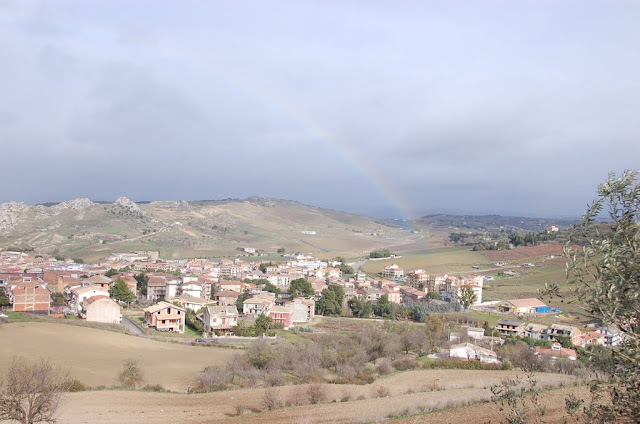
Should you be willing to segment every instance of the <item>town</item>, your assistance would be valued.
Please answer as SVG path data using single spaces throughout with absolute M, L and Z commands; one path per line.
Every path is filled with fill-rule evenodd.
M 316 315 L 423 321 L 429 313 L 452 315 L 472 309 L 498 316 L 495 326 L 460 326 L 449 331 L 449 342 L 461 341 L 461 331 L 465 343 L 449 344 L 448 358 L 501 363 L 492 346 L 503 343 L 505 338 L 523 338 L 543 342 L 535 346 L 535 355 L 573 360 L 578 356 L 574 346 L 585 348 L 591 345 L 617 346 L 621 339 L 617 330 L 596 325 L 582 331 L 578 327 L 556 323 L 548 325 L 525 321 L 528 317 L 549 316 L 557 312 L 535 297 L 483 303 L 483 284 L 488 277 L 478 275 L 430 274 L 422 268 L 406 272 L 396 264 L 387 265 L 379 275 L 370 275 L 354 270 L 340 258 L 321 260 L 308 255 L 282 253 L 281 260 L 260 261 L 258 257 L 212 260 L 162 260 L 153 252 L 116 253 L 98 264 L 76 263 L 72 260 L 38 257 L 24 252 L 2 251 L 0 255 L 0 287 L 4 293 L 4 308 L 16 313 L 40 314 L 63 319 L 70 317 L 98 323 L 124 325 L 134 334 L 142 334 L 146 331 L 185 333 L 186 328 L 201 343 L 243 336 L 265 336 L 273 329 L 303 329 L 314 322 Z

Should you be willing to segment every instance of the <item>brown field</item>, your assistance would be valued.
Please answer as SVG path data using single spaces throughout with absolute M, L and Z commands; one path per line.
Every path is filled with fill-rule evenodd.
M 496 251 L 483 251 L 482 254 L 490 261 L 508 261 L 529 260 L 533 258 L 542 257 L 549 255 L 563 255 L 563 249 L 564 245 L 560 244 L 544 244 L 535 246 L 519 247 L 515 249 Z
M 183 391 L 191 384 L 195 375 L 207 366 L 226 363 L 237 351 L 233 349 L 200 346 L 156 341 L 111 331 L 52 323 L 36 322 L 9 323 L 0 327 L 0 338 L 2 346 L 0 350 L 0 372 L 5 372 L 14 356 L 22 356 L 32 360 L 37 360 L 42 357 L 49 358 L 66 368 L 70 368 L 71 376 L 90 386 L 112 386 L 117 385 L 116 377 L 122 366 L 123 360 L 131 358 L 137 360 L 145 376 L 146 383 L 159 384 L 168 390 Z
M 345 423 L 378 421 L 394 415 L 461 406 L 469 401 L 478 402 L 490 399 L 490 386 L 499 382 L 501 378 L 516 375 L 514 371 L 427 370 L 398 373 L 381 379 L 370 385 L 323 385 L 327 394 L 326 402 L 314 405 L 284 407 L 270 412 L 255 413 L 265 409 L 262 400 L 265 389 L 250 389 L 201 394 L 152 393 L 119 391 L 99 391 L 66 394 L 60 417 L 62 423 L 114 423 L 118 422 L 149 423 L 164 421 L 188 423 L 232 422 L 271 423 L 332 422 Z M 542 385 L 568 384 L 575 381 L 573 377 L 562 375 L 544 373 L 537 375 Z M 274 389 L 280 402 L 287 402 L 294 390 L 304 390 L 305 386 L 285 386 Z M 474 422 L 482 422 L 497 416 L 497 408 L 491 404 L 491 408 L 482 411 L 483 415 L 473 414 Z M 376 389 L 381 386 L 386 387 L 390 393 L 388 397 L 376 398 Z M 236 416 L 237 407 L 246 407 L 257 412 Z M 346 393 L 350 394 L 351 400 L 347 402 L 339 402 Z M 490 405 L 477 405 L 482 408 Z

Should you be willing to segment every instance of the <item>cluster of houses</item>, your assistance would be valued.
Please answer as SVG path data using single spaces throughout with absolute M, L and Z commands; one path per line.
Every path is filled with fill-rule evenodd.
M 385 296 L 391 302 L 398 304 L 430 301 L 428 293 L 436 293 L 445 301 L 458 298 L 463 287 L 468 286 L 474 290 L 476 304 L 481 303 L 484 277 L 475 275 L 461 276 L 442 274 L 430 274 L 421 269 L 406 273 L 395 264 L 384 267 L 382 279 L 372 278 L 360 272 L 351 278 L 344 279 L 337 262 L 329 262 L 302 255 L 293 255 L 278 263 L 247 263 L 240 259 L 219 261 L 197 260 L 165 261 L 142 254 L 117 254 L 98 265 L 77 264 L 72 261 L 38 258 L 21 252 L 0 252 L 0 282 L 14 311 L 47 314 L 73 314 L 89 321 L 118 324 L 122 321 L 121 305 L 109 297 L 109 289 L 119 280 L 124 281 L 139 303 L 147 306 L 143 309 L 145 325 L 159 331 L 184 332 L 188 312 L 200 320 L 206 333 L 230 334 L 242 319 L 251 322 L 264 314 L 287 330 L 292 326 L 310 322 L 315 317 L 315 304 L 324 289 L 333 283 L 342 286 L 346 301 L 356 296 L 374 302 Z M 529 337 L 536 340 L 549 340 L 553 345 L 535 347 L 540 356 L 576 358 L 577 354 L 571 349 L 565 349 L 556 342 L 566 336 L 577 346 L 595 344 L 614 346 L 620 342 L 619 334 L 603 327 L 582 333 L 578 328 L 559 324 L 546 325 L 527 323 L 519 318 L 549 313 L 551 308 L 537 299 L 514 299 L 494 304 L 496 311 L 510 317 L 499 320 L 495 329 L 498 337 Z M 472 358 L 486 362 L 497 362 L 494 352 L 469 343 L 461 343 L 450 348 L 451 357 Z M 315 292 L 312 296 L 292 298 L 288 292 L 291 281 L 305 277 Z M 138 281 L 133 276 L 142 272 L 147 276 L 145 295 L 138 292 Z M 469 329 L 469 337 L 477 341 L 484 337 L 484 329 Z M 265 290 L 264 279 L 280 290 L 277 295 Z M 64 302 L 52 302 L 52 293 L 59 293 L 56 299 L 64 298 Z
M 142 254 L 116 254 L 100 265 L 86 265 L 73 262 L 35 257 L 23 252 L 0 252 L 0 285 L 6 294 L 13 311 L 46 314 L 59 314 L 76 315 L 89 321 L 119 324 L 122 320 L 121 305 L 110 297 L 110 288 L 118 281 L 123 280 L 138 302 L 149 306 L 143 309 L 145 325 L 161 331 L 184 332 L 188 310 L 196 312 L 207 332 L 229 333 L 238 323 L 239 319 L 253 320 L 264 314 L 287 329 L 297 323 L 307 323 L 315 317 L 315 298 L 291 298 L 287 292 L 290 281 L 307 276 L 319 292 L 327 286 L 327 282 L 342 278 L 340 269 L 312 258 L 299 256 L 275 266 L 270 266 L 263 272 L 259 269 L 260 263 L 249 264 L 239 260 L 223 260 L 217 263 L 203 260 L 183 261 L 164 261 L 149 258 Z M 138 293 L 138 281 L 133 276 L 142 272 L 147 276 L 146 294 Z M 264 279 L 281 289 L 282 293 L 278 295 L 264 291 Z M 237 302 L 240 296 L 246 297 L 239 312 Z M 114 269 L 128 270 L 114 273 Z M 63 299 L 58 302 L 51 299 Z
M 507 337 L 526 337 L 536 340 L 547 340 L 551 342 L 558 342 L 561 338 L 566 338 L 570 340 L 574 346 L 579 346 L 586 347 L 590 345 L 615 346 L 621 343 L 621 338 L 618 331 L 605 327 L 595 328 L 591 331 L 582 332 L 578 327 L 555 323 L 550 325 L 532 323 L 527 323 L 524 321 L 513 319 L 502 319 L 497 321 L 495 329 L 498 334 Z
M 246 262 L 241 259 L 224 259 L 218 262 L 199 259 L 193 260 L 163 260 L 146 252 L 114 254 L 101 264 L 89 265 L 32 256 L 21 252 L 0 252 L 0 283 L 4 283 L 14 310 L 41 313 L 72 313 L 86 319 L 112 323 L 120 321 L 119 305 L 109 298 L 109 288 L 119 279 L 124 280 L 140 304 L 162 305 L 161 301 L 174 305 L 169 314 L 169 305 L 162 311 L 155 310 L 146 322 L 151 327 L 168 331 L 183 331 L 186 311 L 207 311 L 198 315 L 207 331 L 228 332 L 237 324 L 238 318 L 251 319 L 264 314 L 286 327 L 313 319 L 315 301 L 319 299 L 323 290 L 331 284 L 341 285 L 345 293 L 345 301 L 354 297 L 363 297 L 374 303 L 384 296 L 391 302 L 398 304 L 428 301 L 428 292 L 437 292 L 443 300 L 457 299 L 463 286 L 471 286 L 476 294 L 474 303 L 482 302 L 483 276 L 430 275 L 423 270 L 412 271 L 407 274 L 396 264 L 385 267 L 382 279 L 373 279 L 362 273 L 357 273 L 354 278 L 344 279 L 338 262 L 319 260 L 309 256 L 294 254 L 277 263 Z M 289 283 L 298 278 L 307 278 L 316 294 L 307 299 L 291 299 L 288 293 Z M 146 294 L 138 293 L 135 275 L 143 272 L 147 275 Z M 51 305 L 51 292 L 64 293 L 66 301 L 64 305 Z M 276 296 L 265 291 L 262 283 L 265 279 L 282 291 Z M 233 310 L 239 297 L 246 293 L 251 296 L 242 303 L 242 310 Z M 113 269 L 126 271 L 106 276 Z M 401 279 L 408 284 L 397 284 Z

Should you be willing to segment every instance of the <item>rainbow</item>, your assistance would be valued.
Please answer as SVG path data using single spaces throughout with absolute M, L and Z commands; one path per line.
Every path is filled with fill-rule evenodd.
M 350 147 L 349 143 L 330 131 L 318 120 L 305 111 L 301 106 L 290 101 L 245 77 L 240 78 L 240 73 L 234 69 L 226 69 L 219 64 L 213 65 L 207 62 L 198 54 L 188 51 L 182 46 L 172 45 L 165 41 L 161 43 L 145 44 L 143 54 L 151 50 L 160 55 L 188 66 L 193 70 L 208 76 L 213 74 L 220 81 L 230 85 L 235 89 L 260 103 L 283 118 L 299 126 L 310 136 L 321 143 L 359 176 L 398 217 L 407 221 L 413 230 L 411 218 L 418 216 L 407 201 L 398 192 L 374 167 L 366 163 L 359 154 Z M 38 17 L 46 24 L 53 23 L 64 28 L 68 32 L 81 34 L 85 41 L 89 36 L 97 43 L 114 44 L 123 40 L 130 41 L 131 45 L 140 45 L 140 40 L 121 34 L 117 34 L 107 26 L 73 20 L 59 16 L 48 19 L 43 16 Z M 19 24 L 20 17 L 16 14 L 14 23 Z M 0 17 L 0 21 L 6 21 L 7 13 Z

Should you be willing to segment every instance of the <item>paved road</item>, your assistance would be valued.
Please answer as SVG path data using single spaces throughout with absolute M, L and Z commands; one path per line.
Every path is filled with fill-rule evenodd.
M 357 273 L 361 266 L 362 266 L 369 260 L 366 258 L 364 258 L 358 261 L 353 264 L 354 273 Z
M 127 317 L 123 315 L 121 319 L 121 324 L 127 328 L 132 334 L 137 335 L 143 337 L 147 337 L 147 334 L 135 323 Z

